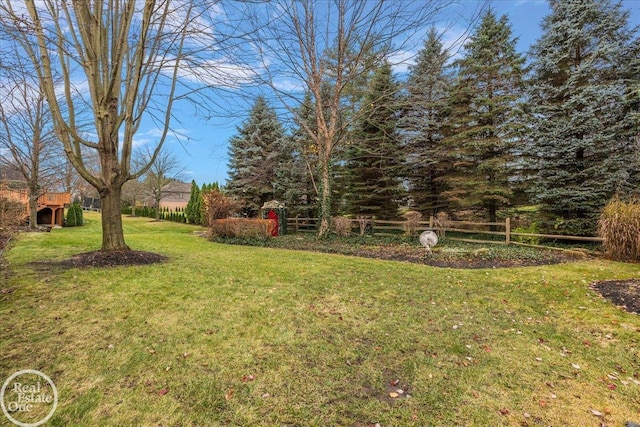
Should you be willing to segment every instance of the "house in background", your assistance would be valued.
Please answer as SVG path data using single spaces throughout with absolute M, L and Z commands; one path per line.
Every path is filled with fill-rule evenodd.
M 191 190 L 191 183 L 186 183 L 178 181 L 173 181 L 163 187 L 161 191 L 162 197 L 159 204 L 161 209 L 167 209 L 170 211 L 175 211 L 179 208 L 181 209 L 186 207 L 190 198 Z M 155 202 L 152 197 L 149 197 L 146 202 L 146 206 L 154 206 Z
M 48 225 L 52 226 L 57 225 L 62 226 L 64 223 L 64 208 L 69 206 L 71 202 L 71 194 L 67 192 L 61 193 L 53 192 L 49 192 L 40 196 L 37 201 L 37 223 L 40 225 Z M 0 196 L 12 200 L 16 200 L 24 205 L 23 219 L 26 223 L 29 217 L 28 199 L 28 190 L 21 188 L 12 188 L 0 187 Z

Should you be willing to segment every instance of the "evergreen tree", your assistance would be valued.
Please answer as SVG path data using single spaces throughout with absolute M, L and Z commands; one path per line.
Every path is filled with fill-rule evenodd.
M 284 131 L 273 108 L 269 106 L 263 97 L 258 97 L 255 102 L 247 119 L 237 128 L 238 134 L 232 137 L 229 142 L 229 180 L 226 185 L 228 193 L 242 201 L 245 205 L 245 213 L 253 217 L 265 202 L 277 197 L 275 180 L 276 180 L 279 156 L 279 151 L 283 145 Z
M 400 144 L 396 129 L 399 105 L 397 97 L 398 85 L 393 79 L 391 66 L 387 60 L 374 73 L 369 83 L 362 109 L 359 114 L 360 118 L 355 136 L 347 151 L 347 169 L 349 173 L 351 208 L 353 214 L 374 216 L 380 219 L 392 219 L 397 215 L 398 201 L 400 196 L 401 168 Z
M 83 212 L 80 203 L 74 201 L 69 207 L 67 213 L 65 226 L 69 227 L 82 226 L 83 224 Z
M 414 209 L 424 214 L 435 215 L 440 209 L 446 209 L 445 201 L 441 197 L 444 187 L 441 178 L 451 166 L 443 146 L 442 141 L 445 136 L 443 122 L 448 111 L 448 101 L 451 78 L 445 69 L 449 54 L 444 48 L 436 29 L 431 28 L 423 48 L 418 55 L 415 66 L 411 67 L 406 89 L 407 94 L 403 101 L 403 113 L 398 125 L 403 142 L 403 149 L 406 159 L 406 174 L 409 191 Z
M 76 220 L 76 225 L 80 226 L 84 225 L 83 214 L 83 210 L 81 204 L 77 202 L 73 204 L 76 206 L 75 212 Z
M 194 180 L 192 180 L 191 190 L 190 194 L 190 198 L 187 204 L 185 214 L 187 219 L 189 223 L 194 224 L 200 224 L 202 203 L 202 197 L 200 189 Z
M 459 206 L 485 210 L 491 223 L 497 221 L 497 209 L 510 203 L 512 196 L 509 182 L 514 164 L 514 149 L 523 132 L 519 103 L 523 94 L 523 71 L 524 59 L 516 50 L 516 39 L 512 37 L 511 27 L 505 15 L 498 19 L 490 9 L 484 15 L 478 27 L 465 46 L 464 57 L 454 63 L 458 72 L 452 91 L 447 133 L 444 142 L 452 161 L 452 169 L 443 177 L 449 189 L 443 194 Z
M 305 126 L 315 130 L 315 114 L 310 94 L 307 93 L 302 104 L 297 109 L 295 118 L 296 124 L 288 140 L 291 145 L 291 154 L 288 179 L 291 183 L 285 187 L 284 197 L 287 203 L 289 215 L 294 216 L 300 215 L 311 218 L 317 208 L 318 159 L 317 146 L 304 128 Z
M 638 98 L 640 44 L 637 37 L 637 30 L 629 27 L 629 12 L 623 10 L 619 2 L 614 3 L 609 0 L 584 0 L 580 1 L 550 1 L 551 13 L 544 18 L 542 25 L 543 34 L 531 49 L 533 60 L 529 94 L 529 103 L 531 110 L 531 145 L 528 150 L 535 181 L 530 187 L 534 200 L 540 204 L 547 219 L 547 228 L 556 228 L 572 234 L 590 234 L 594 232 L 598 213 L 617 190 L 629 186 L 637 188 L 639 164 L 632 148 L 633 136 L 638 133 Z
M 74 227 L 78 225 L 77 223 L 76 206 L 78 206 L 74 203 L 69 206 L 67 213 L 66 222 L 65 226 L 69 227 Z

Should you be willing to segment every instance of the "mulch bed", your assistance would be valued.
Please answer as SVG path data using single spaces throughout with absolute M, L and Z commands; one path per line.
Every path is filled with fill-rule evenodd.
M 363 248 L 353 251 L 352 255 L 369 258 L 416 263 L 445 268 L 468 269 L 501 268 L 547 265 L 576 261 L 576 256 L 559 252 L 551 252 L 546 256 L 534 259 L 523 259 L 513 258 L 509 259 L 477 256 L 478 257 L 462 257 L 458 256 L 446 257 L 432 257 L 427 254 L 423 248 L 415 248 L 407 247 L 396 249 L 389 247 L 380 247 L 378 248 Z
M 145 265 L 165 262 L 168 258 L 162 255 L 150 252 L 128 250 L 130 251 L 114 251 L 110 252 L 96 251 L 75 255 L 70 258 L 59 261 L 38 261 L 30 264 L 36 267 L 41 267 L 76 268 L 107 267 Z
M 615 305 L 631 313 L 640 314 L 640 279 L 630 279 L 628 280 L 613 280 L 596 282 L 591 285 L 592 289 L 603 297 L 611 302 Z

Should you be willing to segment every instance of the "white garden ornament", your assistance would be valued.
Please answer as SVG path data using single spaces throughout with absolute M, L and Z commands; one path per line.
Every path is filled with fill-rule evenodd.
M 431 252 L 431 248 L 435 246 L 438 242 L 438 237 L 436 233 L 432 231 L 429 230 L 422 232 L 419 238 L 420 244 L 426 248 L 428 252 Z

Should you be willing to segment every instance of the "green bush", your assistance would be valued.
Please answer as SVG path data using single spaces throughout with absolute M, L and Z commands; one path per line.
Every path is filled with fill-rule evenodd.
M 67 212 L 66 221 L 66 226 L 69 227 L 81 226 L 84 223 L 83 218 L 83 213 L 82 208 L 80 204 L 76 202 L 77 203 L 72 203 Z
M 74 204 L 70 205 L 70 206 L 67 212 L 66 223 L 65 225 L 68 227 L 74 227 L 78 225 L 77 220 L 76 209 L 78 205 Z
M 531 222 L 528 226 L 524 227 L 519 227 L 512 229 L 512 233 L 542 234 L 542 229 L 541 231 L 538 222 Z M 541 243 L 541 237 L 525 236 L 512 236 L 512 241 L 519 242 L 529 244 L 537 245 Z
M 598 230 L 599 234 L 603 239 L 603 246 L 606 253 L 609 257 L 616 260 L 631 261 L 640 261 L 640 200 L 623 201 L 615 197 L 606 205 L 601 214 L 598 224 Z
M 84 225 L 83 215 L 83 211 L 82 206 L 78 203 L 74 203 L 74 204 L 76 207 L 75 213 L 76 215 L 76 225 L 80 226 Z

